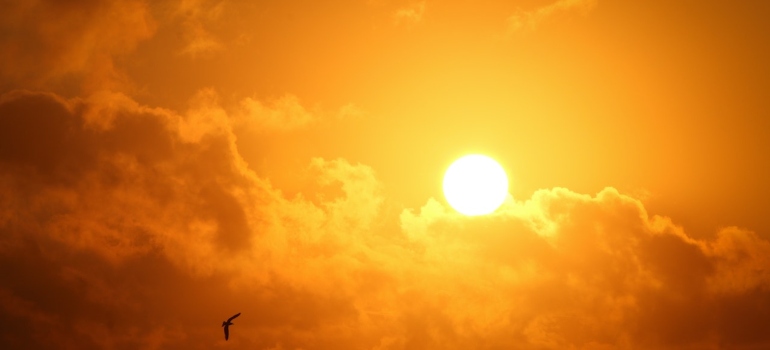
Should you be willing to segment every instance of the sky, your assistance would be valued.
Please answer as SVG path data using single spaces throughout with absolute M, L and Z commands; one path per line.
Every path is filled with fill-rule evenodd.
M 0 344 L 7 349 L 404 349 L 770 349 L 770 132 L 770 1 L 476 0 L 331 0 L 327 1 L 147 0 L 0 1 L 0 271 Z M 441 178 L 454 159 L 477 152 L 495 158 L 508 172 L 510 197 L 491 215 L 466 217 L 453 210 L 442 195 Z M 239 311 L 226 342 L 220 323 Z

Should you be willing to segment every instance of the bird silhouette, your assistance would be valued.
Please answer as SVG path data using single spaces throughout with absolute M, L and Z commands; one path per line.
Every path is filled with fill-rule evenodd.
M 229 338 L 229 326 L 234 324 L 231 321 L 239 316 L 240 316 L 241 313 L 237 313 L 225 321 L 222 322 L 222 327 L 224 327 L 224 330 L 225 340 L 228 340 Z

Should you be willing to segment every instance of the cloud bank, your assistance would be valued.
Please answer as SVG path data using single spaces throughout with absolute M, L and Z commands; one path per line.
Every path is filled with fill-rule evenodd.
M 219 105 L 213 91 L 205 90 L 196 96 L 185 113 L 144 106 L 119 93 L 99 93 L 86 98 L 67 99 L 48 93 L 13 91 L 0 97 L 0 256 L 3 280 L 0 290 L 0 339 L 12 348 L 193 349 L 223 345 L 219 320 L 240 311 L 229 345 L 263 349 L 496 349 L 500 348 L 557 349 L 763 348 L 770 344 L 765 326 L 770 320 L 770 242 L 745 229 L 726 228 L 711 240 L 695 240 L 664 216 L 650 216 L 640 201 L 610 188 L 591 196 L 560 188 L 539 191 L 525 201 L 510 200 L 493 216 L 466 218 L 432 198 L 422 208 L 389 215 L 388 203 L 374 169 L 342 159 L 312 159 L 307 169 L 317 182 L 312 191 L 289 197 L 252 172 L 240 156 L 233 130 L 241 121 Z M 296 113 L 297 103 L 271 104 L 272 116 Z

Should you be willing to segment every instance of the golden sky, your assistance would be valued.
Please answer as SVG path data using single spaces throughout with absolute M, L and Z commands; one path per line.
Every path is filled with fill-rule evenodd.
M 334 0 L 324 1 L 170 0 L 0 1 L 0 343 L 4 349 L 417 349 L 770 349 L 770 63 L 770 1 L 453 0 Z M 441 176 L 452 161 L 468 153 L 484 153 L 498 160 L 509 174 L 511 195 L 495 214 L 468 218 L 450 209 L 441 192 Z M 219 323 L 239 311 L 227 343 Z

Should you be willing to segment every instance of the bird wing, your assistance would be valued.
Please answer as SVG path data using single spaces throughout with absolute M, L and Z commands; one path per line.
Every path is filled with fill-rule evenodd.
M 224 327 L 224 331 L 225 339 L 228 340 L 229 338 L 229 327 L 227 326 Z
M 241 313 L 238 313 L 228 319 L 227 322 L 231 322 L 234 319 L 241 315 Z

